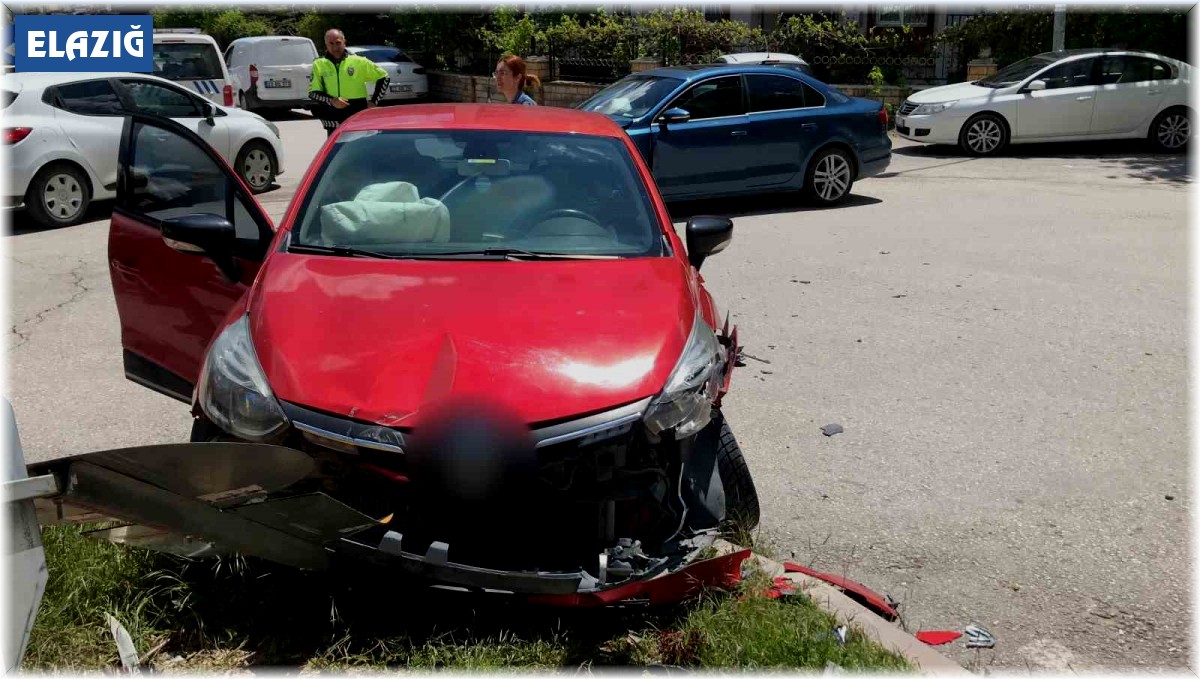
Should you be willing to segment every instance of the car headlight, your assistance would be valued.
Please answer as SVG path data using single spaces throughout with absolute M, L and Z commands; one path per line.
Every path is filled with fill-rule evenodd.
M 289 424 L 281 407 L 276 400 L 255 354 L 247 316 L 243 316 L 224 330 L 217 338 L 208 352 L 200 378 L 199 402 L 206 416 L 221 429 L 237 437 L 252 441 L 268 441 Z
M 910 115 L 929 115 L 941 112 L 949 108 L 954 105 L 957 101 L 949 101 L 935 104 L 923 104 L 918 106 Z
M 712 405 L 720 385 L 725 358 L 725 352 L 713 331 L 698 312 L 690 336 L 676 365 L 661 392 L 652 402 L 643 418 L 644 424 L 649 432 L 656 435 L 674 427 L 676 438 L 681 439 L 694 434 L 708 424 L 711 418 Z

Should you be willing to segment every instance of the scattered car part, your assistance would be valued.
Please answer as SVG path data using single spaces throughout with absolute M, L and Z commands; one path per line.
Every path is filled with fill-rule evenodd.
M 943 645 L 954 641 L 962 636 L 962 632 L 950 630 L 923 630 L 917 632 L 914 636 L 918 640 L 930 646 Z
M 895 603 L 888 598 L 875 592 L 862 584 L 844 577 L 817 571 L 796 563 L 788 561 L 784 563 L 785 572 L 798 572 L 818 579 L 828 583 L 843 591 L 846 595 L 875 612 L 889 621 L 895 621 L 899 616 Z
M 992 634 L 982 627 L 975 625 L 969 625 L 963 629 L 966 637 L 966 648 L 993 648 L 996 642 Z

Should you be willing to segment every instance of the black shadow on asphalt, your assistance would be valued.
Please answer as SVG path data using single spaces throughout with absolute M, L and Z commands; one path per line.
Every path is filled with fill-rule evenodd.
M 1008 147 L 996 158 L 1039 159 L 1096 159 L 1112 172 L 1108 177 L 1115 179 L 1124 176 L 1154 182 L 1166 182 L 1176 184 L 1185 184 L 1191 182 L 1192 172 L 1187 154 L 1174 154 L 1154 152 L 1144 140 L 1117 140 L 1111 141 L 1059 142 L 1037 144 L 1021 144 Z M 956 147 L 948 145 L 915 145 L 893 148 L 893 153 L 916 158 L 974 160 L 985 162 L 990 159 L 969 156 Z
M 111 219 L 112 211 L 116 200 L 106 200 L 94 201 L 90 204 L 83 220 L 77 224 L 70 226 L 44 226 L 33 219 L 25 208 L 15 209 L 8 209 L 7 217 L 9 226 L 4 232 L 3 236 L 18 236 L 32 233 L 45 232 L 61 229 L 65 229 L 96 221 L 106 221 Z M 262 194 L 254 197 L 258 198 L 268 195 L 281 187 L 278 183 L 273 183 L 270 188 Z
M 876 204 L 883 202 L 876 198 L 855 194 L 851 194 L 835 206 L 819 206 L 797 193 L 773 193 L 732 198 L 719 198 L 684 201 L 668 203 L 668 210 L 674 222 L 682 222 L 693 216 L 702 215 L 712 215 L 732 218 L 750 216 L 807 212 L 820 212 L 828 210 L 839 210 Z

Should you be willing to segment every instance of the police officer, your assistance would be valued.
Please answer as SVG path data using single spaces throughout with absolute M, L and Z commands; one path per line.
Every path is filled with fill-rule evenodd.
M 318 103 L 314 112 L 330 136 L 339 124 L 358 111 L 375 106 L 390 84 L 390 79 L 384 70 L 368 59 L 347 53 L 344 33 L 337 29 L 330 29 L 325 35 L 326 55 L 314 61 L 309 98 Z M 367 94 L 367 83 L 375 82 L 374 90 L 368 101 Z

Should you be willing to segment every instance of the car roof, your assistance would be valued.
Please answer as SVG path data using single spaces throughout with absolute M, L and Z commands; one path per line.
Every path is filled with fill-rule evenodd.
M 187 33 L 163 32 L 161 29 L 154 32 L 153 41 L 154 44 L 160 44 L 169 42 L 182 43 L 200 43 L 216 45 L 216 40 L 210 35 L 199 33 Z
M 1037 57 L 1043 57 L 1048 59 L 1057 60 L 1084 55 L 1117 54 L 1131 54 L 1164 59 L 1168 58 L 1156 53 L 1143 50 L 1122 48 L 1073 48 L 1061 50 L 1046 52 L 1035 55 Z
M 110 78 L 123 78 L 136 77 L 168 82 L 172 81 L 147 73 L 127 72 L 74 72 L 68 73 L 35 72 L 31 73 L 12 73 L 4 75 L 0 80 L 0 84 L 17 83 L 23 88 L 46 87 L 67 83 Z
M 794 66 L 785 70 L 791 74 L 804 76 L 802 72 L 795 68 L 796 64 L 788 63 L 772 65 L 768 64 L 746 63 L 719 63 L 717 64 L 690 64 L 656 68 L 641 72 L 633 75 L 643 75 L 675 78 L 685 80 L 693 80 L 716 74 L 741 73 L 779 74 L 781 66 Z
M 721 58 L 731 60 L 727 63 L 752 63 L 765 61 L 769 60 L 784 63 L 804 63 L 803 59 L 795 55 L 777 52 L 754 52 L 750 53 L 738 53 L 721 55 Z
M 312 42 L 310 38 L 300 36 L 271 35 L 273 36 L 253 36 L 238 38 L 232 42 L 246 42 L 248 43 L 274 41 L 291 40 L 299 40 Z
M 500 130 L 523 132 L 569 133 L 616 138 L 625 137 L 625 131 L 608 117 L 598 113 L 555 107 L 540 107 L 505 104 L 418 104 L 401 107 L 377 107 L 360 112 L 339 127 L 343 132 L 356 131 L 417 129 Z
M 403 52 L 401 48 L 394 47 L 386 45 L 356 45 L 354 46 L 347 46 L 346 50 L 365 50 L 388 49 L 394 49 L 398 51 Z

